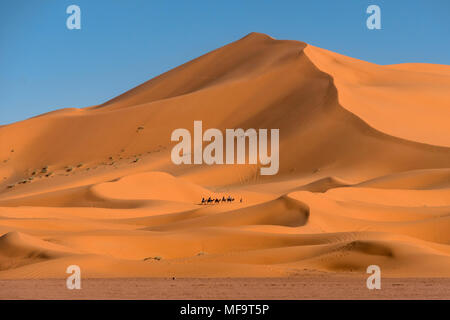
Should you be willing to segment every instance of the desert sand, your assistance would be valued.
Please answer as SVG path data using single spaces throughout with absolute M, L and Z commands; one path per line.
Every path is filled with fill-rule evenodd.
M 245 37 L 169 71 L 101 105 L 78 109 L 64 109 L 0 127 L 0 279 L 63 279 L 68 265 L 79 265 L 85 278 L 290 278 L 314 271 L 331 275 L 364 275 L 369 264 L 380 265 L 383 276 L 394 278 L 450 278 L 450 66 L 423 64 L 378 65 L 348 57 L 297 41 L 276 40 L 264 34 L 252 33 Z M 280 169 L 276 176 L 260 176 L 259 165 L 174 165 L 171 161 L 171 132 L 178 128 L 192 128 L 193 120 L 202 120 L 204 128 L 280 128 Z M 201 198 L 231 196 L 240 201 L 201 206 Z
M 16 300 L 25 299 L 78 300 L 82 299 L 121 300 L 133 300 L 137 299 L 154 300 L 294 300 L 338 300 L 374 300 L 385 299 L 396 300 L 400 299 L 419 300 L 427 299 L 440 300 L 450 300 L 450 293 L 448 289 L 450 285 L 450 278 L 383 278 L 381 290 L 368 290 L 365 286 L 366 277 L 360 276 L 323 273 L 313 275 L 309 274 L 294 277 L 272 278 L 140 278 L 94 278 L 82 280 L 81 290 L 67 290 L 64 279 L 35 279 L 13 280 L 0 280 L 0 289 L 2 299 L 12 299 Z

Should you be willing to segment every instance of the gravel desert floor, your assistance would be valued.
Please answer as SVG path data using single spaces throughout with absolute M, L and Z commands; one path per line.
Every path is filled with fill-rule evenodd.
M 67 290 L 64 279 L 0 280 L 0 299 L 149 299 L 153 300 L 166 299 L 180 300 L 201 299 L 235 299 L 256 300 L 261 299 L 276 300 L 319 299 L 450 299 L 450 278 L 387 278 L 382 280 L 382 288 L 378 290 L 371 290 L 367 289 L 364 277 L 356 276 L 325 276 L 320 275 L 286 278 L 183 278 L 179 279 L 167 278 L 152 278 L 89 279 L 82 281 L 82 288 L 78 290 Z

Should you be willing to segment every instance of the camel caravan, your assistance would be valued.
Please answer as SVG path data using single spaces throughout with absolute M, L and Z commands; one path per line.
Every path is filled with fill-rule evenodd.
M 201 205 L 208 204 L 218 204 L 222 202 L 223 203 L 231 203 L 235 201 L 235 198 L 228 196 L 226 199 L 224 195 L 222 198 L 212 198 L 210 197 L 206 198 L 202 197 Z M 240 203 L 242 203 L 242 197 L 240 200 Z

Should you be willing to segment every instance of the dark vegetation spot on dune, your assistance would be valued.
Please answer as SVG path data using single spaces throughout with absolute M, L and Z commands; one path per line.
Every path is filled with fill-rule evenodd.
M 158 256 L 154 256 L 156 257 L 148 257 L 143 259 L 143 261 L 155 260 L 158 261 L 162 260 L 162 257 Z

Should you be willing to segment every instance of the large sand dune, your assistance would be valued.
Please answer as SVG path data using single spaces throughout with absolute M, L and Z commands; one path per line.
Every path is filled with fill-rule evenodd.
M 296 41 L 281 41 L 262 34 L 252 33 L 242 39 L 211 52 L 157 77 L 101 105 L 82 109 L 65 109 L 0 127 L 0 279 L 67 277 L 66 267 L 75 263 L 81 267 L 83 276 L 92 278 L 151 277 L 283 277 L 315 272 L 339 272 L 364 274 L 368 265 L 379 264 L 384 275 L 395 277 L 450 277 L 450 66 L 415 64 L 382 66 L 347 57 Z M 203 120 L 203 128 L 280 128 L 280 170 L 276 176 L 260 176 L 259 165 L 174 165 L 170 159 L 172 130 L 179 128 L 193 129 L 193 120 Z M 201 205 L 201 198 L 234 197 L 235 202 Z

